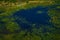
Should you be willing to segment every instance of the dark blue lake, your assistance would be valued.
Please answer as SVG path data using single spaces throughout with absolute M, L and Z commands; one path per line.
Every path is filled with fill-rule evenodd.
M 60 5 L 53 5 L 51 6 L 44 7 L 42 6 L 38 6 L 35 8 L 23 9 L 20 10 L 14 13 L 12 17 L 15 18 L 15 22 L 20 26 L 22 30 L 29 30 L 27 31 L 32 30 L 32 25 L 29 24 L 36 24 L 35 27 L 35 28 L 39 28 L 42 27 L 38 25 L 49 26 L 51 28 L 55 27 L 54 26 L 53 23 L 52 23 L 48 21 L 52 18 L 48 15 L 48 12 L 50 9 L 58 11 L 56 10 L 60 10 L 60 9 L 56 7 Z M 47 30 L 50 31 L 44 27 L 43 26 L 43 31 L 46 32 Z M 27 21 L 29 23 L 24 23 Z M 39 13 L 39 11 L 40 11 L 40 12 Z M 21 20 L 20 21 L 20 19 L 21 19 Z
M 48 9 L 49 11 L 48 7 L 45 7 L 39 6 L 35 8 L 25 9 L 27 10 L 22 9 L 19 11 L 15 12 L 13 16 L 14 18 L 18 17 L 15 21 L 16 22 L 18 22 L 16 23 L 20 25 L 22 29 L 31 29 L 30 25 L 29 24 L 36 24 L 49 25 L 50 24 L 49 19 L 50 21 L 50 16 L 48 14 Z M 21 18 L 25 18 L 28 23 L 28 24 L 26 23 L 20 22 L 22 21 L 18 19 L 23 19 Z M 38 11 L 41 11 L 41 13 L 38 13 Z M 15 16 L 16 16 L 17 17 L 15 17 Z

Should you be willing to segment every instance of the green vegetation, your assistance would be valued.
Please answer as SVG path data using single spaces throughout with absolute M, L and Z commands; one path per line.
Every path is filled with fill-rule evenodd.
M 59 4 L 60 1 L 56 1 L 56 2 L 49 4 L 50 3 L 44 2 L 44 3 L 37 3 L 38 4 L 30 3 L 28 2 L 28 0 L 27 0 L 27 3 L 21 6 L 20 6 L 21 4 L 20 4 L 17 2 L 17 4 L 12 2 L 16 2 L 16 0 L 14 0 L 12 1 L 12 0 L 5 0 L 7 2 L 7 5 L 5 4 L 5 1 L 4 4 L 3 4 L 0 2 L 1 3 L 1 6 L 0 6 L 0 22 L 2 22 L 3 24 L 0 23 L 0 40 L 60 40 L 60 34 L 59 34 L 59 29 L 56 29 L 56 28 L 60 28 L 60 11 L 54 9 L 52 10 L 52 9 L 48 11 L 49 14 L 48 14 L 51 18 L 50 22 L 52 22 L 56 28 L 51 28 L 49 26 L 40 25 L 41 28 L 38 29 L 34 28 L 36 24 L 33 24 L 31 25 L 33 28 L 32 30 L 34 31 L 31 33 L 30 32 L 27 32 L 22 30 L 20 32 L 17 33 L 14 33 L 16 30 L 20 30 L 19 25 L 16 22 L 14 22 L 15 18 L 12 17 L 12 18 L 9 17 L 14 14 L 13 13 L 15 13 L 17 11 L 22 9 L 26 10 L 26 9 L 33 8 L 33 7 L 37 7 L 37 6 L 43 6 L 43 7 L 50 6 L 50 5 L 53 5 L 56 4 L 56 3 Z M 52 33 L 51 32 L 46 32 L 46 33 L 41 32 L 43 31 L 43 28 L 46 28 L 48 30 L 52 31 Z M 1 32 L 3 32 L 4 30 L 8 30 L 10 33 L 6 34 L 1 33 Z M 23 22 L 29 23 L 24 19 L 23 20 L 21 19 Z M 58 9 L 60 9 L 60 6 L 57 6 Z M 4 1 L 4 0 L 0 0 L 0 1 Z M 25 1 L 25 0 L 21 0 L 21 1 Z M 11 1 L 8 3 L 8 1 Z M 18 0 L 19 2 L 20 0 Z M 40 11 L 38 13 L 40 13 Z M 17 17 L 16 18 L 17 19 Z M 3 30 L 3 29 L 5 29 Z M 37 35 L 38 34 L 38 35 Z

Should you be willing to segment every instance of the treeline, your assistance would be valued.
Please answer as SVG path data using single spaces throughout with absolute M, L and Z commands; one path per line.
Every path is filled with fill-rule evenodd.
M 9 2 L 16 2 L 18 0 L 0 0 L 0 1 Z
M 0 1 L 9 2 L 21 2 L 30 1 L 28 0 L 0 0 Z

